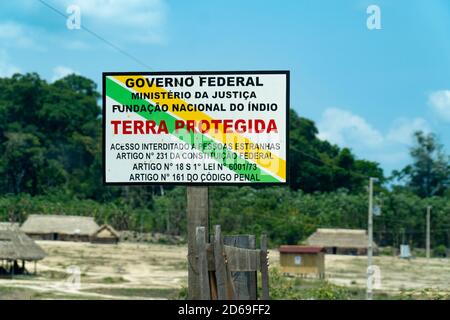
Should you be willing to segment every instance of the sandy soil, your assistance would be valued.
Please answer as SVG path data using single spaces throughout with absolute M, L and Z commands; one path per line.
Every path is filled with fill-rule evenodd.
M 169 289 L 177 290 L 187 283 L 186 247 L 182 246 L 152 245 L 144 244 L 121 243 L 117 245 L 109 245 L 56 241 L 36 241 L 47 252 L 48 256 L 37 264 L 38 277 L 26 277 L 22 276 L 17 279 L 0 279 L 0 286 L 27 288 L 34 290 L 73 296 L 78 295 L 82 298 L 110 298 L 125 299 L 130 298 L 144 299 L 161 298 L 157 297 L 139 296 L 139 292 L 149 288 L 162 290 Z M 124 289 L 128 291 L 127 295 L 115 294 L 111 295 L 86 291 L 109 291 L 104 289 Z M 34 267 L 31 263 L 27 268 L 32 272 Z M 78 285 L 77 278 L 81 279 Z
M 450 259 L 441 259 L 435 258 L 428 260 L 424 258 L 401 259 L 397 257 L 387 256 L 375 256 L 373 259 L 373 264 L 379 267 L 381 278 L 380 288 L 378 291 L 390 293 L 394 294 L 404 290 L 435 289 L 439 291 L 446 292 L 450 292 Z M 355 286 L 365 288 L 366 282 L 367 256 L 361 256 L 331 255 L 326 255 L 325 262 L 326 276 L 327 280 L 335 284 L 347 286 Z M 279 265 L 279 253 L 275 250 L 270 253 L 270 260 L 275 267 Z
M 373 258 L 373 264 L 380 268 L 381 276 L 381 291 L 391 292 L 395 293 L 403 289 L 406 290 L 431 288 L 448 292 L 450 291 L 450 260 L 434 258 L 429 260 L 424 258 L 404 259 L 399 259 L 398 257 L 382 256 Z M 362 287 L 366 286 L 366 279 L 367 257 L 340 256 L 326 255 L 326 265 L 327 275 L 332 283 L 344 285 L 358 285 Z
M 122 243 L 118 245 L 107 245 L 54 241 L 37 241 L 49 255 L 37 264 L 38 273 L 37 277 L 19 276 L 14 279 L 4 278 L 0 279 L 0 297 L 7 295 L 4 290 L 20 289 L 20 292 L 9 293 L 9 297 L 52 299 L 56 298 L 107 299 L 155 299 L 176 298 L 176 292 L 187 283 L 187 246 Z M 414 289 L 433 288 L 445 291 L 450 291 L 450 259 L 433 259 L 429 261 L 423 258 L 404 260 L 394 257 L 374 257 L 374 263 L 381 268 L 381 291 L 394 293 L 404 289 Z M 361 287 L 365 286 L 366 257 L 326 255 L 326 274 L 329 281 L 336 284 Z M 277 250 L 272 250 L 269 255 L 271 268 L 279 265 L 279 256 Z M 31 272 L 34 266 L 31 264 L 27 266 Z M 33 295 L 28 292 L 39 293 Z M 80 282 L 75 281 L 79 278 Z

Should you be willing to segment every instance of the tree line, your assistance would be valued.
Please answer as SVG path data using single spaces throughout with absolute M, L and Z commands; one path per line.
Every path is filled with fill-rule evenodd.
M 28 214 L 39 213 L 93 215 L 100 223 L 109 223 L 117 228 L 184 235 L 186 231 L 185 210 L 185 187 L 149 186 L 104 187 L 102 183 L 102 138 L 100 97 L 95 82 L 82 76 L 71 75 L 49 84 L 36 73 L 0 78 L 0 220 L 22 222 Z M 273 243 L 299 243 L 318 227 L 367 228 L 367 182 L 369 177 L 377 177 L 380 182 L 376 189 L 376 200 L 383 210 L 381 216 L 375 218 L 375 239 L 384 246 L 406 242 L 423 247 L 425 225 L 424 208 L 428 205 L 433 205 L 432 226 L 434 243 L 450 247 L 450 195 L 449 186 L 450 172 L 449 157 L 435 135 L 415 132 L 415 144 L 411 149 L 411 164 L 386 176 L 378 163 L 358 158 L 347 148 L 342 148 L 318 138 L 318 130 L 313 121 L 299 116 L 290 109 L 290 138 L 289 142 L 291 183 L 289 187 L 211 187 L 212 223 L 220 223 L 225 232 L 258 234 L 268 232 Z

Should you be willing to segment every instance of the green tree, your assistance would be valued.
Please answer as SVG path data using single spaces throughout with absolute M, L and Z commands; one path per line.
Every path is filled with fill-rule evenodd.
M 42 80 L 36 73 L 22 75 L 17 74 L 10 78 L 0 78 L 0 174 L 0 192 L 17 194 L 24 192 L 34 195 L 47 193 L 53 190 L 64 190 L 75 195 L 100 199 L 104 190 L 101 179 L 101 122 L 98 101 L 99 95 L 94 82 L 81 76 L 71 75 L 50 84 Z
M 431 133 L 427 134 L 421 131 L 414 132 L 415 144 L 409 152 L 414 162 L 400 171 L 393 171 L 393 178 L 402 181 L 406 181 L 406 186 L 410 188 L 414 193 L 424 198 L 434 196 L 441 196 L 446 194 L 449 187 L 450 179 L 450 157 L 444 153 L 442 144 L 440 144 L 435 134 Z

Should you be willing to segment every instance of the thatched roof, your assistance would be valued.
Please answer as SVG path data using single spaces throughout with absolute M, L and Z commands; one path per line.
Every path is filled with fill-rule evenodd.
M 0 230 L 0 259 L 7 260 L 21 260 L 32 261 L 39 260 L 43 259 L 46 255 L 42 248 L 38 245 L 24 233 L 17 229 L 13 230 Z
M 89 236 L 95 232 L 99 227 L 92 217 L 75 216 L 53 215 L 30 215 L 21 227 L 21 231 L 22 231 L 28 234 L 48 234 L 53 233 L 69 235 L 87 235 Z
M 366 230 L 354 229 L 329 229 L 319 228 L 316 232 L 311 235 L 306 241 L 307 244 L 313 246 L 329 247 L 344 248 L 367 248 L 368 244 L 368 238 Z M 375 242 L 372 246 L 376 247 Z
M 4 222 L 0 222 L 0 230 L 15 230 L 19 229 L 20 225 L 18 223 Z
M 111 236 L 116 238 L 120 238 L 120 234 L 111 226 L 106 224 L 104 224 L 95 231 L 92 235 L 92 237 L 109 237 Z

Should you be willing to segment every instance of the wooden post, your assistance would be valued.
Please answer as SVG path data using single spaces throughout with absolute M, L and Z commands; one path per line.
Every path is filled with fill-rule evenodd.
M 224 250 L 221 232 L 221 227 L 218 225 L 215 226 L 214 243 L 214 249 L 215 267 L 215 271 L 217 287 L 218 299 L 221 300 L 227 300 L 227 289 L 226 291 L 227 278 L 225 262 L 224 254 Z
M 257 300 L 257 271 L 253 272 L 251 272 L 247 273 L 248 280 L 249 296 L 250 300 Z M 256 236 L 254 235 L 249 235 L 248 238 L 249 243 L 248 246 L 249 249 L 256 249 Z
M 196 227 L 196 239 L 197 257 L 198 255 L 197 263 L 198 277 L 200 294 L 199 299 L 202 300 L 210 300 L 211 297 L 210 292 L 209 278 L 208 269 L 206 249 L 206 243 L 205 234 L 206 232 L 205 227 Z
M 208 205 L 208 187 L 187 186 L 187 222 L 188 244 L 188 299 L 193 300 L 201 299 L 201 294 L 199 278 L 199 270 L 197 270 L 197 257 L 198 253 L 196 251 L 196 227 L 205 227 L 204 237 L 207 242 L 209 238 L 208 231 L 209 230 L 208 221 L 209 208 Z
M 232 272 L 232 274 L 235 290 L 236 300 L 257 300 L 257 272 L 250 272 Z M 247 249 L 256 249 L 256 243 L 254 235 L 238 235 L 236 236 L 225 236 L 223 240 L 224 244 L 235 247 Z
M 269 284 L 268 263 L 268 259 L 267 254 L 268 256 L 267 245 L 267 236 L 262 234 L 260 242 L 261 252 L 261 273 L 262 295 L 262 300 L 268 300 L 270 299 L 269 292 Z

